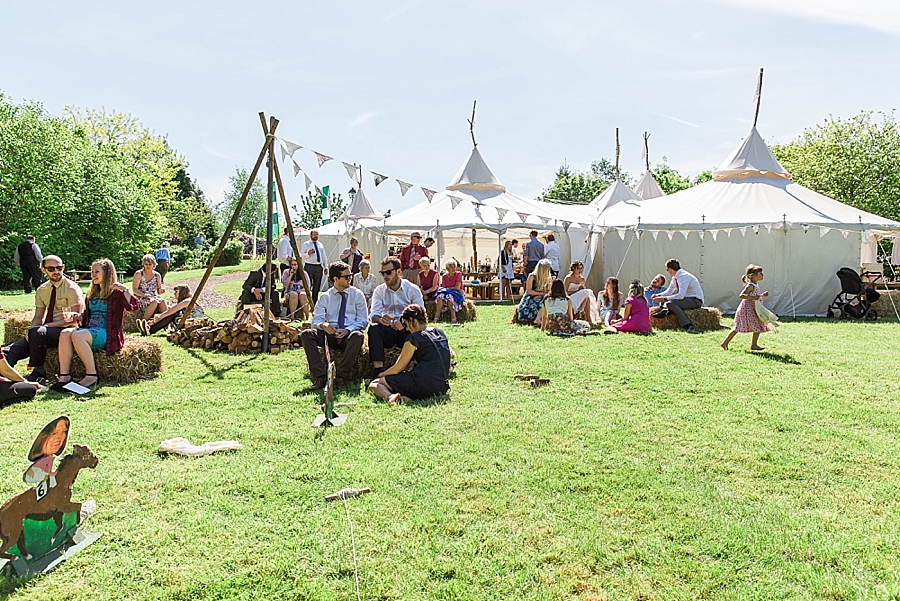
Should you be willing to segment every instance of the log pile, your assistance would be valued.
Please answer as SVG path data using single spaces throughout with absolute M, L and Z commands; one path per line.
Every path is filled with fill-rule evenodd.
M 236 353 L 256 353 L 262 350 L 265 314 L 261 305 L 247 305 L 233 319 L 212 324 L 209 320 L 187 320 L 184 328 L 170 333 L 166 338 L 171 342 L 187 348 L 199 348 L 215 350 L 225 350 Z M 292 348 L 301 348 L 300 338 L 301 328 L 286 320 L 273 318 L 270 313 L 269 328 L 269 352 L 276 353 Z

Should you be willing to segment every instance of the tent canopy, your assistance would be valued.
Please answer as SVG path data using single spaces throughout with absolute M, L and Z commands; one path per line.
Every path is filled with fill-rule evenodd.
M 635 187 L 634 192 L 636 195 L 645 200 L 664 196 L 666 194 L 659 185 L 649 170 L 648 169 Z
M 346 210 L 340 219 L 361 219 L 382 220 L 383 216 L 375 209 L 366 196 L 362 187 L 360 187 L 351 204 Z
M 608 187 L 599 195 L 587 205 L 590 210 L 600 213 L 620 203 L 639 203 L 644 199 L 637 195 L 623 183 L 618 178 L 614 183 Z
M 748 134 L 726 159 L 720 167 L 713 172 L 714 179 L 734 175 L 769 175 L 791 179 L 791 175 L 784 169 L 771 152 L 758 132 L 754 125 Z

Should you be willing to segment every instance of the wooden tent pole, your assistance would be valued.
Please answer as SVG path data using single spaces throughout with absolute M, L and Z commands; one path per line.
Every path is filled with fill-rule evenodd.
M 648 132 L 644 132 L 643 136 L 644 140 L 644 144 L 645 162 L 646 171 L 648 172 L 650 171 L 649 162 L 649 154 L 648 139 L 650 135 Z
M 272 287 L 272 280 L 273 230 L 273 222 L 275 187 L 274 180 L 274 166 L 275 162 L 274 143 L 275 138 L 267 136 L 269 143 L 267 166 L 267 182 L 266 189 L 267 211 L 266 253 L 264 293 L 264 311 L 262 345 L 261 351 L 266 354 L 269 350 L 270 307 L 273 292 Z M 270 122 L 276 118 L 271 117 Z
M 274 167 L 275 180 L 277 184 L 283 212 L 285 215 L 285 224 L 289 232 L 289 237 L 294 255 L 297 261 L 300 270 L 304 270 L 304 264 L 300 254 L 289 211 L 282 181 L 280 174 L 280 170 L 277 162 L 275 162 Z M 300 277 L 309 303 L 311 304 L 311 293 L 305 277 Z M 268 133 L 268 127 L 266 123 L 264 113 L 260 112 L 260 118 L 264 132 Z M 310 317 L 312 313 L 312 307 L 310 307 Z
M 220 240 L 219 245 L 207 268 L 205 273 L 192 296 L 188 306 L 184 310 L 182 317 L 179 323 L 180 327 L 184 327 L 186 321 L 193 309 L 199 296 L 210 276 L 212 271 L 230 236 L 233 230 L 240 212 L 249 194 L 254 181 L 264 158 L 268 150 L 270 143 L 269 136 L 274 137 L 275 129 L 273 128 L 267 136 L 263 147 L 260 151 L 258 158 L 228 225 Z
M 620 154 L 619 133 L 619 129 L 617 126 L 616 131 L 616 149 L 615 160 L 616 180 L 620 179 L 620 171 L 619 164 Z
M 754 117 L 753 122 L 753 127 L 755 128 L 757 124 L 758 116 L 760 108 L 761 100 L 761 96 L 763 76 L 763 68 L 760 68 L 758 83 L 756 94 L 756 105 Z
M 470 133 L 473 143 L 473 148 L 477 148 L 477 143 L 475 139 L 474 132 L 475 112 L 476 108 L 477 100 L 473 100 L 473 107 L 472 116 L 470 120 L 468 120 L 470 127 Z

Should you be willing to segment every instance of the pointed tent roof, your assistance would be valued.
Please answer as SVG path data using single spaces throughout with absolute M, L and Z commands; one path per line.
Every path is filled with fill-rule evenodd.
M 447 190 L 458 190 L 462 189 L 475 190 L 492 190 L 505 191 L 506 189 L 497 179 L 485 162 L 476 146 L 472 151 L 467 161 L 460 169 L 451 181 L 446 187 Z
M 739 175 L 768 175 L 790 179 L 791 175 L 780 164 L 774 156 L 754 126 L 737 147 L 733 150 L 720 167 L 713 172 L 713 176 L 717 179 L 723 177 Z
M 644 175 L 635 187 L 634 192 L 635 194 L 645 200 L 658 197 L 665 196 L 665 193 L 655 179 L 650 171 L 646 171 Z
M 617 204 L 622 202 L 631 203 L 640 203 L 643 199 L 626 186 L 621 180 L 617 180 L 587 205 L 588 207 L 599 213 L 600 213 Z
M 374 208 L 366 196 L 362 188 L 360 187 L 351 204 L 344 213 L 341 218 L 354 219 L 365 219 L 382 220 L 383 216 Z

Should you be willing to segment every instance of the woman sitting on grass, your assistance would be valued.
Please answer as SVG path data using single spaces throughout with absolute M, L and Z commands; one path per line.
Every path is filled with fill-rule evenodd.
M 595 294 L 592 290 L 585 287 L 586 281 L 583 275 L 584 265 L 582 261 L 577 260 L 571 263 L 570 270 L 563 281 L 564 288 L 572 304 L 574 313 L 583 313 L 587 318 L 587 322 L 591 325 L 601 322 L 596 305 L 597 300 Z
M 165 312 L 167 308 L 165 300 L 160 297 L 166 291 L 163 287 L 161 274 L 155 270 L 157 263 L 155 256 L 151 254 L 145 254 L 142 259 L 142 269 L 134 274 L 132 285 L 132 294 L 138 298 L 143 319 L 150 319 L 154 314 Z
M 400 318 L 401 322 L 410 333 L 395 364 L 382 372 L 369 384 L 369 390 L 379 398 L 386 400 L 393 406 L 400 402 L 446 394 L 449 390 L 448 378 L 453 354 L 445 334 L 441 329 L 428 327 L 427 314 L 423 306 L 416 304 L 410 304 L 403 311 Z M 412 359 L 417 363 L 410 371 L 404 371 Z
M 536 325 L 542 325 L 542 306 L 543 300 L 550 290 L 551 272 L 551 262 L 546 259 L 541 259 L 534 271 L 527 278 L 523 295 L 515 311 L 513 322 L 524 323 L 532 323 Z
M 165 312 L 149 320 L 136 320 L 136 325 L 141 334 L 145 336 L 153 334 L 164 329 L 168 326 L 181 318 L 183 310 L 188 306 L 191 300 L 191 291 L 189 287 L 185 285 L 177 285 L 174 289 L 176 304 Z M 203 307 L 196 303 L 191 312 L 190 318 L 201 319 L 206 318 Z
M 299 268 L 299 262 L 294 258 L 290 258 L 290 268 L 284 271 L 281 278 L 283 286 L 283 291 L 288 310 L 288 317 L 302 321 L 306 320 L 309 314 L 309 304 L 304 286 L 304 279 L 306 282 L 306 286 L 310 287 L 309 278 L 305 271 Z
M 589 331 L 591 326 L 588 322 L 574 319 L 572 303 L 566 294 L 563 281 L 557 279 L 552 282 L 549 295 L 544 299 L 541 326 L 541 330 L 556 335 L 570 335 L 583 334 Z
M 124 344 L 123 318 L 125 310 L 132 311 L 139 309 L 138 299 L 124 286 L 117 282 L 115 267 L 110 259 L 99 259 L 91 265 L 91 284 L 86 295 L 87 306 L 83 314 L 74 318 L 85 327 L 67 328 L 60 333 L 58 352 L 59 356 L 59 367 L 58 382 L 52 388 L 60 392 L 62 386 L 72 380 L 69 371 L 73 354 L 77 353 L 84 365 L 86 373 L 84 378 L 78 383 L 82 386 L 89 387 L 99 382 L 93 352 L 105 349 L 107 357 L 120 351 Z
M 651 325 L 649 307 L 643 288 L 638 280 L 634 280 L 629 287 L 629 295 L 625 302 L 622 320 L 611 320 L 610 324 L 605 333 L 614 334 L 620 332 L 628 332 L 646 334 L 651 332 Z
M 452 324 L 457 324 L 457 313 L 461 308 L 465 298 L 463 290 L 463 279 L 461 271 L 457 271 L 457 265 L 456 261 L 451 259 L 446 262 L 447 273 L 441 277 L 441 287 L 437 289 L 434 296 L 436 303 L 435 321 L 439 320 L 442 312 L 449 310 Z
M 608 326 L 612 320 L 617 320 L 622 318 L 620 312 L 623 301 L 623 296 L 619 289 L 619 283 L 617 278 L 613 277 L 609 277 L 606 282 L 604 290 L 598 299 L 598 310 L 600 319 Z

